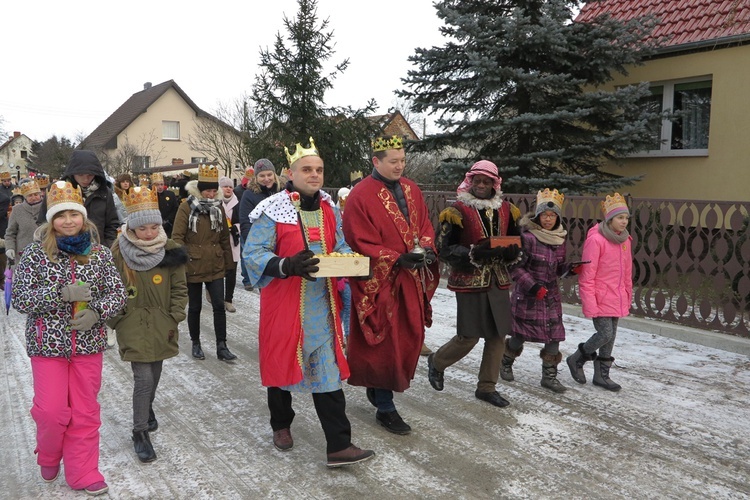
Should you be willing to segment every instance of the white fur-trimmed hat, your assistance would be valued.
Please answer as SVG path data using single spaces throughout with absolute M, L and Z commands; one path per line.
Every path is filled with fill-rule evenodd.
M 61 180 L 51 184 L 47 197 L 47 205 L 46 220 L 51 223 L 54 217 L 59 213 L 68 210 L 72 210 L 80 212 L 87 219 L 87 211 L 83 204 L 83 199 L 80 187 L 73 187 L 70 182 Z

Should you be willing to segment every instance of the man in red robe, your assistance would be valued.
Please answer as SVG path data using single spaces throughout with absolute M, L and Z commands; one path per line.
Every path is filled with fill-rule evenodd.
M 402 177 L 405 165 L 404 139 L 397 136 L 385 136 L 373 140 L 373 172 L 354 187 L 348 197 L 343 223 L 345 238 L 354 251 L 370 257 L 372 277 L 368 280 L 351 280 L 353 314 L 351 318 L 348 352 L 350 371 L 349 385 L 366 387 L 369 401 L 377 408 L 376 421 L 389 431 L 398 434 L 408 434 L 411 430 L 398 413 L 393 401 L 393 391 L 402 392 L 408 388 L 414 376 L 424 338 L 424 329 L 432 324 L 430 301 L 438 285 L 439 275 L 432 224 L 421 192 L 416 183 Z

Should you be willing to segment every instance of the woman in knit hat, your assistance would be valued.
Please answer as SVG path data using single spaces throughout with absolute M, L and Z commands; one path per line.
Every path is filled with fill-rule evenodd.
M 121 360 L 131 363 L 134 378 L 133 399 L 133 426 L 132 437 L 136 454 L 141 462 L 150 462 L 157 459 L 149 435 L 159 427 L 152 407 L 162 370 L 163 360 L 178 355 L 178 324 L 185 319 L 185 308 L 187 304 L 187 290 L 185 274 L 187 250 L 168 238 L 163 228 L 156 192 L 142 187 L 133 187 L 123 201 L 128 211 L 127 223 L 112 248 L 115 263 L 126 286 L 128 296 L 127 307 L 119 314 L 108 321 L 109 326 L 116 330 Z
M 33 241 L 33 236 L 37 227 L 36 224 L 41 206 L 42 194 L 40 187 L 35 180 L 30 179 L 21 183 L 19 188 L 24 199 L 24 202 L 12 210 L 5 235 L 5 240 L 6 256 L 9 261 L 14 261 L 21 253 L 25 247 Z
M 202 292 L 204 284 L 211 299 L 218 359 L 229 362 L 237 357 L 229 351 L 226 342 L 226 309 L 224 303 L 224 276 L 233 263 L 230 234 L 221 200 L 216 199 L 219 187 L 218 170 L 215 165 L 200 165 L 198 179 L 188 182 L 186 189 L 189 194 L 186 200 L 180 205 L 175 220 L 172 237 L 177 243 L 187 247 L 189 258 L 187 265 L 187 281 L 189 302 L 187 319 L 192 345 L 192 356 L 196 359 L 205 359 L 200 340 L 200 316 L 202 308 Z
M 225 294 L 224 299 L 226 311 L 232 313 L 236 312 L 236 308 L 232 305 L 233 299 L 233 295 L 236 284 L 237 263 L 240 259 L 240 235 L 239 212 L 239 202 L 235 194 L 233 181 L 225 176 L 220 178 L 219 185 L 221 192 L 221 198 L 227 222 L 230 232 L 230 240 L 233 262 L 231 267 L 227 269 L 225 276 Z
M 564 195 L 556 190 L 545 189 L 538 192 L 535 211 L 523 217 L 519 223 L 522 245 L 521 261 L 510 270 L 513 281 L 511 296 L 511 336 L 506 338 L 500 376 L 507 381 L 514 381 L 512 366 L 515 360 L 522 352 L 525 341 L 544 343 L 540 355 L 542 362 L 541 386 L 557 393 L 565 392 L 566 388 L 557 380 L 558 366 L 562 358 L 559 348 L 559 343 L 565 340 L 565 332 L 562 319 L 562 301 L 557 278 L 576 272 L 577 268 L 566 261 L 566 231 L 562 224 L 561 216 Z
M 629 212 L 626 201 L 618 192 L 602 201 L 603 222 L 597 224 L 589 230 L 583 249 L 582 260 L 591 262 L 584 265 L 579 275 L 579 291 L 582 303 L 583 314 L 592 319 L 596 333 L 583 343 L 579 344 L 577 351 L 566 359 L 574 381 L 580 384 L 586 384 L 586 379 L 583 369 L 585 362 L 594 360 L 594 372 L 593 384 L 611 391 L 619 391 L 622 387 L 610 379 L 609 372 L 614 360 L 612 355 L 616 334 L 618 319 L 629 315 L 632 299 L 632 238 L 628 232 Z
M 108 347 L 104 321 L 116 314 L 125 306 L 126 292 L 109 249 L 99 242 L 96 226 L 88 219 L 80 188 L 64 180 L 51 185 L 47 198 L 46 222 L 35 232 L 35 241 L 24 249 L 16 268 L 12 300 L 13 306 L 27 317 L 26 327 L 27 353 L 31 360 L 34 394 L 31 413 L 36 425 L 36 454 L 42 477 L 47 482 L 53 482 L 59 474 L 61 461 L 65 464 L 65 479 L 72 489 L 83 489 L 92 496 L 107 492 L 108 487 L 99 469 L 100 409 L 97 398 L 101 384 L 103 351 Z

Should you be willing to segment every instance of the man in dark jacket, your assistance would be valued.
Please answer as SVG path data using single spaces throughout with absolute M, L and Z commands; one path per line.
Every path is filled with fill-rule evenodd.
M 112 185 L 106 179 L 103 167 L 93 151 L 83 150 L 75 150 L 60 180 L 67 180 L 75 187 L 81 186 L 88 219 L 96 225 L 101 243 L 109 248 L 117 238 L 117 232 L 120 224 L 113 198 Z M 39 213 L 38 224 L 46 223 L 47 200 L 45 199 Z
M 8 223 L 8 210 L 11 203 L 12 193 L 12 175 L 9 170 L 0 171 L 0 238 L 4 238 Z M 5 269 L 7 262 L 4 247 L 0 249 L 0 269 Z M 4 283 L 0 283 L 0 289 L 3 289 Z
M 159 210 L 161 214 L 163 222 L 163 226 L 167 236 L 171 238 L 172 231 L 175 218 L 180 202 L 177 195 L 166 187 L 162 173 L 155 173 L 151 175 L 151 182 L 152 188 L 156 190 L 158 198 Z

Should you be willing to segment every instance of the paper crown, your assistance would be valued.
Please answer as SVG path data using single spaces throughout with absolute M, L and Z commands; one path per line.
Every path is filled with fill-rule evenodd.
M 10 171 L 6 170 L 2 170 L 1 172 L 0 170 L 0 180 L 4 180 L 11 179 L 12 176 L 11 175 Z
M 363 174 L 362 171 L 355 171 L 350 173 L 350 183 L 355 181 L 356 180 L 361 179 L 363 178 Z
M 245 170 L 244 177 L 248 179 L 252 179 L 254 176 L 254 169 L 251 165 L 251 167 L 249 167 Z
M 608 220 L 620 213 L 628 213 L 628 207 L 626 201 L 623 196 L 618 193 L 615 193 L 611 196 L 606 196 L 605 200 L 601 202 L 601 206 L 605 219 Z
M 18 196 L 23 196 L 22 192 L 20 187 L 15 187 L 17 188 L 12 189 L 12 195 L 13 197 Z
M 139 186 L 131 189 L 123 198 L 123 203 L 125 206 L 128 214 L 144 210 L 158 210 L 158 198 L 155 190 L 151 190 L 144 186 Z
M 219 173 L 218 168 L 214 165 L 204 164 L 199 165 L 198 177 L 198 181 L 203 182 L 218 183 Z
M 191 178 L 192 176 L 192 175 L 191 171 L 187 170 L 185 170 L 180 174 L 183 175 L 184 177 Z
M 288 162 L 290 167 L 293 163 L 301 158 L 308 156 L 320 156 L 317 148 L 312 137 L 309 137 L 310 148 L 303 148 L 301 144 L 297 143 L 295 147 L 295 153 L 291 156 L 287 147 L 284 148 Z
M 160 182 L 164 182 L 164 179 L 163 174 L 159 173 L 154 173 L 152 174 L 151 175 L 151 182 L 153 183 Z
M 385 151 L 393 149 L 403 149 L 404 145 L 404 140 L 401 136 L 394 135 L 390 137 L 378 137 L 371 141 L 371 145 L 374 153 L 375 152 Z
M 35 178 L 36 181 L 41 190 L 45 188 L 49 185 L 49 177 L 45 174 L 38 174 Z
M 22 184 L 19 189 L 21 194 L 25 197 L 31 194 L 36 193 L 40 193 L 41 191 L 40 187 L 36 180 L 30 180 L 32 181 L 27 181 Z
M 76 187 L 74 188 L 70 182 L 60 180 L 51 185 L 47 198 L 47 205 L 48 211 L 57 205 L 67 204 L 65 205 L 75 204 L 83 206 L 83 199 L 80 187 Z M 62 210 L 73 209 L 79 209 L 77 208 L 62 208 Z
M 150 180 L 149 176 L 146 174 L 142 174 L 138 176 L 139 181 L 139 185 L 143 186 L 147 186 L 149 184 Z
M 537 207 L 541 205 L 550 206 L 549 202 L 558 207 L 562 207 L 565 198 L 564 194 L 560 193 L 555 189 L 551 191 L 548 187 L 543 190 L 538 191 L 537 196 Z

